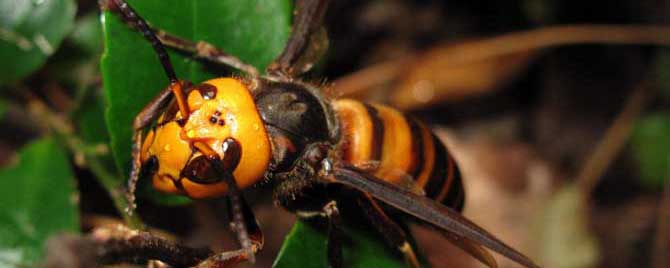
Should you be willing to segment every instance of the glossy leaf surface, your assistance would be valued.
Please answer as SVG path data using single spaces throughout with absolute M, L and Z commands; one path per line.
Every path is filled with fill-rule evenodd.
M 273 266 L 275 268 L 289 268 L 293 267 L 314 268 L 327 268 L 327 236 L 325 230 L 319 230 L 309 224 L 299 220 L 295 224 L 286 238 L 278 256 Z M 406 267 L 404 262 L 399 254 L 394 255 L 394 249 L 388 247 L 382 240 L 380 235 L 369 229 L 358 226 L 353 226 L 350 222 L 345 229 L 346 236 L 343 253 L 345 267 L 358 268 L 376 267 L 383 268 Z

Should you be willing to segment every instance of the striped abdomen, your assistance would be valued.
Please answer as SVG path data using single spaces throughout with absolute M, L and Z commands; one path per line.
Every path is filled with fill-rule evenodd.
M 426 196 L 453 208 L 461 209 L 463 204 L 464 196 L 460 173 L 453 159 L 439 139 L 422 123 L 413 118 L 409 117 L 394 109 L 381 105 L 364 103 L 353 100 L 344 99 L 332 103 L 340 122 L 342 136 L 341 147 L 343 160 L 388 182 L 401 185 L 411 181 L 425 192 Z

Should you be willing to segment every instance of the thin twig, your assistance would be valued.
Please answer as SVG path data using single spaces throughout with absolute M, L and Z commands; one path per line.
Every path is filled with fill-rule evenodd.
M 408 56 L 398 60 L 386 61 L 360 70 L 340 78 L 333 82 L 333 87 L 331 89 L 335 95 L 341 96 L 354 97 L 359 96 L 356 94 L 363 94 L 365 89 L 368 89 L 382 85 L 391 81 L 397 77 L 399 73 L 407 67 L 407 64 L 411 63 L 411 59 L 417 56 Z
M 576 178 L 576 182 L 580 188 L 587 199 L 599 180 L 608 167 L 618 154 L 627 141 L 632 131 L 633 125 L 635 121 L 641 113 L 645 105 L 648 95 L 648 84 L 646 81 L 639 84 L 628 99 L 623 109 L 616 118 L 612 124 L 607 130 L 581 169 Z
M 197 248 L 189 247 L 147 232 L 139 232 L 121 225 L 105 227 L 94 229 L 92 234 L 83 237 L 69 234 L 62 234 L 51 238 L 47 244 L 47 254 L 44 268 L 50 268 L 61 267 L 65 264 L 78 264 L 72 267 L 106 267 L 103 265 L 136 264 L 145 264 L 151 260 L 158 260 L 172 267 L 193 267 L 215 253 L 206 248 Z
M 417 60 L 424 59 L 428 60 L 435 59 L 455 65 L 463 65 L 502 56 L 523 52 L 566 45 L 583 44 L 599 44 L 640 45 L 644 44 L 659 45 L 670 45 L 670 26 L 610 25 L 561 25 L 511 33 L 484 39 L 440 46 L 431 49 L 425 52 L 409 56 L 400 60 L 385 62 L 359 71 L 339 79 L 334 82 L 333 90 L 344 95 L 356 95 L 372 87 L 382 85 L 389 82 L 401 74 L 407 72 L 407 67 L 408 60 L 413 58 Z M 374 79 L 367 79 L 368 75 Z
M 517 32 L 472 42 L 463 43 L 445 48 L 449 50 L 448 57 L 455 62 L 474 62 L 493 57 L 512 54 L 530 50 L 541 49 L 565 45 L 584 44 L 609 44 L 630 45 L 637 44 L 670 45 L 670 27 L 666 26 L 613 25 L 564 25 L 560 26 L 552 26 L 533 30 Z
M 103 264 L 133 263 L 138 264 L 151 260 L 159 260 L 175 267 L 189 267 L 194 266 L 203 261 L 215 253 L 207 248 L 198 248 L 188 247 L 183 245 L 152 234 L 148 232 L 140 232 L 120 226 L 118 227 L 122 230 L 107 230 L 103 229 L 95 230 L 92 236 L 98 247 L 96 251 L 97 254 L 96 259 L 98 263 Z

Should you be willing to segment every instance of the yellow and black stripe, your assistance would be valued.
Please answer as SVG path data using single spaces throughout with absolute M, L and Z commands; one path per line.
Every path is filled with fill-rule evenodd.
M 403 184 L 408 178 L 424 190 L 426 196 L 453 208 L 460 210 L 463 206 L 464 194 L 460 173 L 454 160 L 440 140 L 423 123 L 396 110 L 386 106 L 374 104 L 368 104 L 348 99 L 344 99 L 333 102 L 341 127 L 342 140 L 340 146 L 343 160 L 374 175 L 379 178 L 395 184 Z

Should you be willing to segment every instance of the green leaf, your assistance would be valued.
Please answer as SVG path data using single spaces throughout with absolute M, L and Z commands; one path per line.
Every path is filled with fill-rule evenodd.
M 641 119 L 637 124 L 631 138 L 631 142 L 634 156 L 639 165 L 641 178 L 643 184 L 651 188 L 662 189 L 664 180 L 668 178 L 668 168 L 670 165 L 670 112 L 658 112 Z
M 74 112 L 72 116 L 76 124 L 79 135 L 86 143 L 93 144 L 107 144 L 109 141 L 109 137 L 106 125 L 101 118 L 104 118 L 104 101 L 101 95 L 96 93 L 96 88 L 87 89 L 87 96 L 83 96 L 83 100 L 80 107 Z
M 100 118 L 104 118 L 104 101 L 99 88 L 91 86 L 84 92 L 86 95 L 82 97 L 80 104 L 77 108 L 71 115 L 72 120 L 76 126 L 76 130 L 80 138 L 89 149 L 93 149 L 99 153 L 97 157 L 101 165 L 112 174 L 116 175 L 116 166 L 109 148 L 109 136 L 105 122 Z M 98 178 L 100 183 L 104 184 L 101 178 Z
M 2 120 L 4 118 L 5 114 L 7 111 L 9 107 L 9 103 L 5 100 L 4 99 L 0 99 L 0 120 Z
M 74 28 L 61 47 L 50 59 L 45 69 L 55 79 L 65 87 L 74 91 L 74 98 L 76 103 L 80 102 L 91 85 L 97 84 L 100 76 L 99 63 L 99 59 L 103 49 L 101 24 L 98 17 L 97 10 L 77 19 Z
M 205 40 L 258 67 L 262 68 L 281 52 L 290 33 L 290 0 L 195 0 L 191 1 L 175 0 L 136 0 L 127 2 L 154 27 L 163 29 L 180 37 L 195 40 Z M 131 126 L 134 116 L 160 91 L 167 86 L 168 81 L 160 64 L 149 43 L 139 34 L 120 21 L 119 17 L 105 11 L 102 18 L 105 48 L 101 64 L 107 104 L 106 120 L 111 140 L 111 147 L 119 169 L 125 172 L 129 169 L 132 130 Z M 171 60 L 180 79 L 190 80 L 196 83 L 217 76 L 216 72 L 191 58 L 178 53 L 170 52 Z
M 77 20 L 74 29 L 68 38 L 74 45 L 90 55 L 97 55 L 101 54 L 104 46 L 102 38 L 102 29 L 99 17 L 98 12 L 92 12 Z
M 14 82 L 30 74 L 44 64 L 46 60 L 60 45 L 73 26 L 76 8 L 74 0 L 0 0 L 0 60 L 0 84 L 4 84 Z
M 87 103 L 83 103 L 92 90 L 102 89 L 98 87 L 100 77 L 99 60 L 102 53 L 103 44 L 102 41 L 102 31 L 98 11 L 94 11 L 78 18 L 71 33 L 65 40 L 58 50 L 49 59 L 47 64 L 39 71 L 47 75 L 52 80 L 64 88 L 69 92 L 72 92 L 73 98 L 72 106 L 73 110 L 80 110 L 82 105 L 88 105 Z M 96 120 L 104 126 L 104 120 L 99 120 L 105 116 L 100 115 Z
M 325 231 L 319 230 L 309 224 L 299 220 L 295 224 L 285 240 L 273 266 L 275 268 L 291 268 L 295 267 L 308 268 L 327 268 L 327 237 Z M 406 267 L 405 263 L 399 256 L 392 253 L 394 249 L 390 248 L 384 243 L 379 234 L 373 232 L 373 230 L 365 229 L 352 223 L 346 222 L 345 231 L 347 238 L 343 250 L 344 266 L 354 268 L 366 268 L 370 267 L 381 268 L 393 268 Z
M 75 199 L 76 192 L 74 178 L 67 155 L 52 139 L 43 139 L 26 146 L 19 152 L 17 164 L 0 171 L 0 228 L 0 267 L 21 267 L 34 265 L 40 261 L 43 254 L 42 249 L 43 244 L 49 236 L 59 232 L 78 232 L 79 228 L 78 211 Z

